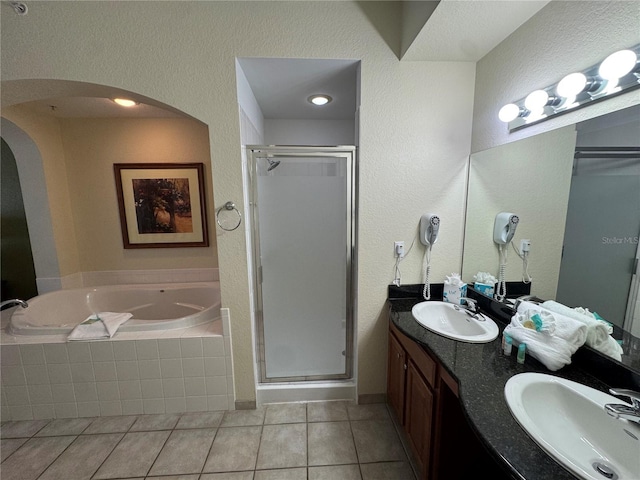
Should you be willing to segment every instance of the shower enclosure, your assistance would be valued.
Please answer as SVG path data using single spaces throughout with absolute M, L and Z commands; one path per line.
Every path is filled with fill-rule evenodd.
M 261 383 L 345 379 L 351 378 L 353 367 L 353 297 L 355 222 L 355 147 L 274 147 L 248 146 L 247 151 L 251 192 L 250 204 L 251 208 L 257 349 Z

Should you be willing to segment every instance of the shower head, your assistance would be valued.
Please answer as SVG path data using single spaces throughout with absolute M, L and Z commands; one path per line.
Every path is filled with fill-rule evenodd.
M 280 163 L 280 161 L 272 161 L 271 159 L 267 158 L 268 164 L 269 162 L 269 168 L 268 166 L 267 172 L 269 172 L 275 169 Z

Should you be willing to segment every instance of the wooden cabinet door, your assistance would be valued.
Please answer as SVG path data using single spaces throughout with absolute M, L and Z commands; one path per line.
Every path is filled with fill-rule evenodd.
M 408 360 L 405 414 L 405 429 L 416 460 L 421 471 L 424 472 L 423 478 L 429 478 L 431 445 L 434 396 L 430 388 L 413 362 Z
M 400 423 L 404 425 L 405 421 L 404 416 L 406 364 L 406 354 L 404 349 L 394 335 L 390 333 L 389 338 L 387 384 L 387 396 L 388 402 L 395 412 Z

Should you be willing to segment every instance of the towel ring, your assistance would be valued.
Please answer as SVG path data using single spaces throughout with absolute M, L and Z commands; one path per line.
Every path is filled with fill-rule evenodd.
M 234 203 L 229 201 L 222 206 L 217 209 L 216 214 L 216 222 L 220 228 L 226 231 L 233 231 L 237 229 L 240 225 L 242 221 L 241 213 L 239 211 L 236 207 Z M 238 221 L 236 225 L 232 228 L 226 228 L 221 224 L 220 219 L 220 214 L 223 209 L 226 211 L 230 211 L 235 210 L 238 216 Z

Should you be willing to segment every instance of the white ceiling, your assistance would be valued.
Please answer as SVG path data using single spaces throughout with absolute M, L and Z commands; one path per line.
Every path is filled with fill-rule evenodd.
M 239 61 L 262 111 L 265 118 L 310 119 L 352 119 L 355 115 L 358 60 L 329 60 L 258 58 L 244 58 Z M 464 61 L 475 62 L 479 60 L 549 2 L 536 0 L 505 0 L 497 1 L 475 0 L 441 0 L 403 56 L 402 61 Z M 138 107 L 127 109 L 116 105 L 109 99 L 122 91 L 114 90 L 111 96 L 108 91 L 98 94 L 82 92 L 77 96 L 60 96 L 28 103 L 30 107 L 42 114 L 63 118 L 130 117 L 184 117 L 176 109 L 163 108 L 161 104 L 151 105 L 142 100 Z M 314 107 L 306 99 L 314 93 L 324 93 L 333 97 L 333 102 L 323 107 Z

